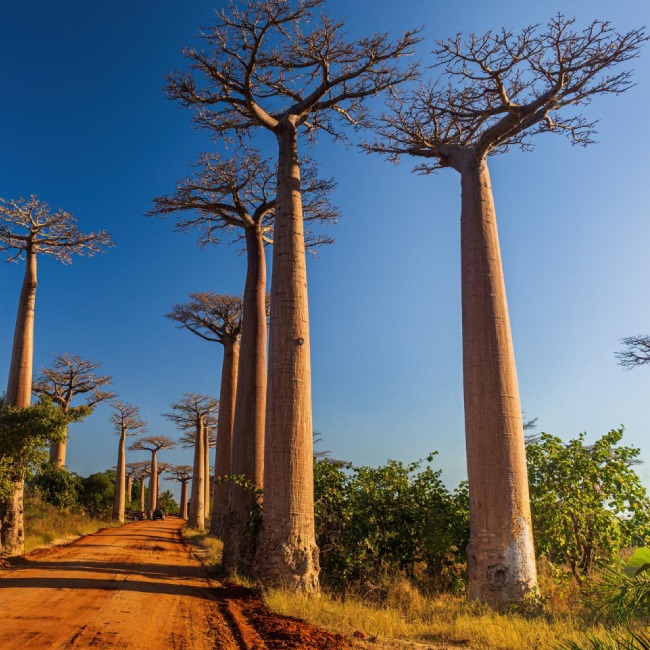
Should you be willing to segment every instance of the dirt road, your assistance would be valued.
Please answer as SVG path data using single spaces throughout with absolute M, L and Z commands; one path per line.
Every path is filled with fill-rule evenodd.
M 105 530 L 69 545 L 32 553 L 11 566 L 0 570 L 0 649 L 7 650 L 22 648 L 51 650 L 65 648 L 136 648 L 148 650 L 185 649 L 262 650 L 279 648 L 336 649 L 350 647 L 344 638 L 321 631 L 300 621 L 272 614 L 250 590 L 210 582 L 198 560 L 180 538 L 181 520 L 170 518 L 165 521 L 130 523 L 121 528 Z

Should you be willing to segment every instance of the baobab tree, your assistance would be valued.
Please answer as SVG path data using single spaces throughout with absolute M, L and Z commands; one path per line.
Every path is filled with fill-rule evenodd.
M 218 343 L 223 346 L 223 353 L 217 429 L 215 476 L 222 477 L 231 474 L 231 456 L 240 348 L 239 343 L 242 327 L 242 299 L 236 296 L 211 292 L 190 293 L 190 302 L 174 305 L 166 317 L 178 323 L 179 328 L 184 328 L 207 341 Z M 215 481 L 212 498 L 213 504 L 210 522 L 210 532 L 222 538 L 230 503 L 228 486 Z
M 169 437 L 161 436 L 146 436 L 138 440 L 128 448 L 133 451 L 140 450 L 149 451 L 151 456 L 149 489 L 146 508 L 147 516 L 151 517 L 154 509 L 157 507 L 158 483 L 159 474 L 158 469 L 158 459 L 157 455 L 159 451 L 173 448 L 175 445 L 175 441 Z
M 162 415 L 167 419 L 172 422 L 183 431 L 194 429 L 194 460 L 192 472 L 192 490 L 189 517 L 188 522 L 190 527 L 200 530 L 204 530 L 207 511 L 205 500 L 206 491 L 205 484 L 210 479 L 206 474 L 206 462 L 205 457 L 209 452 L 207 431 L 206 427 L 213 423 L 219 407 L 219 401 L 209 396 L 195 393 L 185 393 L 180 400 L 171 404 L 172 412 Z
M 354 41 L 346 41 L 343 24 L 321 14 L 314 20 L 314 12 L 324 6 L 324 0 L 246 0 L 231 4 L 219 13 L 216 25 L 202 36 L 207 49 L 185 49 L 192 70 L 169 76 L 168 95 L 195 111 L 195 122 L 218 139 L 237 138 L 241 140 L 263 128 L 276 136 L 278 150 L 273 242 L 273 259 L 264 470 L 264 519 L 259 541 L 255 573 L 265 584 L 280 584 L 307 591 L 318 590 L 318 554 L 314 529 L 311 382 L 309 327 L 300 159 L 298 153 L 299 131 L 311 137 L 323 131 L 338 139 L 345 135 L 338 122 L 356 127 L 366 122 L 365 98 L 392 91 L 399 84 L 415 77 L 415 66 L 399 67 L 398 58 L 410 53 L 418 39 L 417 32 L 407 32 L 393 44 L 386 35 L 375 35 Z
M 642 335 L 636 335 L 623 338 L 620 342 L 626 347 L 615 354 L 621 366 L 627 370 L 650 363 L 650 336 Z
M 35 302 L 37 283 L 37 255 L 49 255 L 63 263 L 70 263 L 73 254 L 91 256 L 111 245 L 109 233 L 102 231 L 91 233 L 83 233 L 76 227 L 76 220 L 71 214 L 59 209 L 55 211 L 34 196 L 27 199 L 7 200 L 0 198 L 0 252 L 7 254 L 6 261 L 11 262 L 25 259 L 26 266 L 18 305 L 5 403 L 11 407 L 25 408 L 30 406 L 32 389 Z M 1 554 L 9 556 L 22 553 L 24 542 L 23 494 L 23 476 L 16 476 L 13 497 L 0 501 Z
M 139 484 L 139 507 L 140 511 L 145 511 L 146 504 L 145 503 L 145 497 L 146 489 L 145 482 L 146 478 L 150 476 L 150 463 L 143 461 L 136 461 L 138 462 L 127 463 L 127 470 L 133 481 Z
M 217 475 L 231 473 L 244 476 L 259 489 L 263 483 L 265 412 L 267 381 L 267 317 L 265 244 L 272 244 L 275 203 L 275 170 L 256 150 L 247 148 L 246 152 L 227 158 L 218 155 L 202 154 L 192 176 L 181 181 L 174 195 L 157 198 L 151 214 L 183 213 L 190 212 L 190 216 L 179 218 L 175 229 L 182 231 L 198 229 L 200 246 L 218 243 L 226 233 L 233 235 L 236 242 L 244 238 L 247 261 L 247 268 L 243 300 L 244 319 L 241 340 L 235 414 L 232 430 L 232 456 L 230 470 Z M 224 561 L 227 566 L 241 570 L 238 551 L 244 542 L 244 532 L 249 513 L 254 506 L 253 494 L 234 485 L 216 482 L 215 486 L 225 504 L 223 493 L 229 490 L 230 500 L 228 525 L 224 527 L 221 502 L 211 522 L 214 532 L 225 538 Z M 327 199 L 335 184 L 331 179 L 320 179 L 313 164 L 302 165 L 303 220 L 309 222 L 336 222 L 339 213 Z M 332 242 L 327 235 L 307 233 L 308 245 L 315 246 Z
M 62 355 L 56 355 L 50 367 L 41 369 L 41 375 L 33 381 L 32 391 L 35 395 L 48 397 L 60 408 L 66 413 L 73 407 L 72 403 L 75 398 L 81 396 L 88 416 L 92 412 L 97 404 L 115 397 L 116 393 L 105 388 L 112 382 L 111 376 L 95 374 L 102 364 L 90 361 L 73 354 L 66 353 Z M 67 434 L 62 442 L 53 442 L 50 447 L 50 462 L 59 467 L 64 467 L 66 462 Z
M 609 69 L 636 57 L 645 37 L 643 29 L 617 34 L 607 22 L 595 21 L 582 31 L 574 29 L 574 21 L 558 15 L 544 28 L 530 26 L 517 35 L 505 30 L 465 38 L 461 35 L 437 43 L 435 65 L 442 69 L 442 77 L 393 102 L 393 111 L 383 115 L 376 125 L 378 140 L 365 146 L 368 151 L 387 154 L 394 162 L 404 155 L 423 158 L 415 169 L 424 175 L 449 166 L 460 173 L 462 193 L 461 218 L 462 310 L 465 414 L 470 501 L 471 540 L 468 549 L 468 595 L 492 603 L 519 601 L 536 586 L 536 571 L 531 524 L 521 408 L 493 200 L 487 158 L 516 146 L 526 151 L 532 148 L 531 136 L 543 133 L 565 134 L 575 145 L 591 144 L 595 125 L 571 109 L 588 104 L 595 95 L 622 93 L 631 86 L 629 71 Z
M 113 519 L 121 522 L 125 521 L 126 459 L 125 449 L 127 436 L 140 435 L 146 431 L 146 423 L 141 419 L 139 408 L 131 404 L 116 401 L 111 405 L 114 411 L 111 415 L 110 421 L 114 428 L 114 432 L 119 435 L 118 456 L 116 471 L 114 502 L 112 514 Z
M 179 517 L 182 519 L 188 519 L 188 483 L 191 479 L 192 475 L 192 468 L 188 465 L 172 465 L 167 471 L 173 481 L 181 483 L 181 492 L 179 510 Z

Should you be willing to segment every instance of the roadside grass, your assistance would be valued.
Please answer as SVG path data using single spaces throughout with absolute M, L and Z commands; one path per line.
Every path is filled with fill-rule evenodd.
M 52 505 L 41 501 L 31 499 L 25 503 L 25 527 L 26 531 L 25 548 L 26 553 L 40 546 L 46 545 L 58 539 L 62 538 L 89 534 L 103 528 L 120 526 L 119 522 L 107 520 L 91 518 L 86 515 L 78 513 L 63 511 Z
M 212 571 L 216 570 L 221 566 L 223 547 L 223 542 L 216 537 L 210 536 L 208 532 L 190 528 L 186 526 L 182 530 L 182 535 L 186 542 L 193 546 L 199 553 L 204 564 Z

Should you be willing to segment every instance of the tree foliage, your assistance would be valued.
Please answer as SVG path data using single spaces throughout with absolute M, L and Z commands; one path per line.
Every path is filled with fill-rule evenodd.
M 109 517 L 113 506 L 115 486 L 115 470 L 111 469 L 96 473 L 81 479 L 81 486 L 79 496 L 79 501 L 91 517 L 100 518 L 105 518 Z
M 609 432 L 592 444 L 585 444 L 586 434 L 582 433 L 576 438 L 565 443 L 558 437 L 545 433 L 528 439 L 527 448 L 531 504 L 538 555 L 546 555 L 555 563 L 568 564 L 574 576 L 579 577 L 589 573 L 597 561 L 612 559 L 622 548 L 650 539 L 650 503 L 639 477 L 633 468 L 638 462 L 639 449 L 629 446 L 617 446 L 623 435 L 623 428 Z
M 34 471 L 46 460 L 45 449 L 52 442 L 64 441 L 67 425 L 80 420 L 88 415 L 90 406 L 75 407 L 66 412 L 54 405 L 50 399 L 43 398 L 34 405 L 26 408 L 18 408 L 7 405 L 5 399 L 0 397 L 0 498 L 8 498 L 15 488 L 14 482 L 24 476 L 29 471 Z
M 405 464 L 392 460 L 382 467 L 355 467 L 348 463 L 319 458 L 315 462 L 315 502 L 316 528 L 323 582 L 339 588 L 363 582 L 370 583 L 386 571 L 399 571 L 413 577 L 418 573 L 424 574 L 439 587 L 450 587 L 457 577 L 456 563 L 462 559 L 469 536 L 468 494 L 465 482 L 451 493 L 441 481 L 441 472 L 428 465 L 433 459 L 433 453 L 426 460 Z
M 66 467 L 60 467 L 50 463 L 44 463 L 29 481 L 29 482 L 44 501 L 60 508 L 70 509 L 78 504 L 80 491 L 83 479 L 74 473 L 69 471 Z

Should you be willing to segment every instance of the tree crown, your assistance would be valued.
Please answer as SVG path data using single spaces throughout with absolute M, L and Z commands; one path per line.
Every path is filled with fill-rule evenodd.
M 138 440 L 130 445 L 129 449 L 134 451 L 139 450 L 145 450 L 154 453 L 162 449 L 170 449 L 174 447 L 176 443 L 173 439 L 165 436 L 146 436 Z
M 184 394 L 180 400 L 171 404 L 172 412 L 163 414 L 163 417 L 172 422 L 181 430 L 186 430 L 191 428 L 195 428 L 198 422 L 203 426 L 214 426 L 216 423 L 219 405 L 219 400 L 207 395 L 189 392 Z
M 118 400 L 111 405 L 114 410 L 110 417 L 110 421 L 114 428 L 114 432 L 119 435 L 123 433 L 130 436 L 143 434 L 146 430 L 146 423 L 141 417 L 139 407 L 128 403 L 124 403 Z

